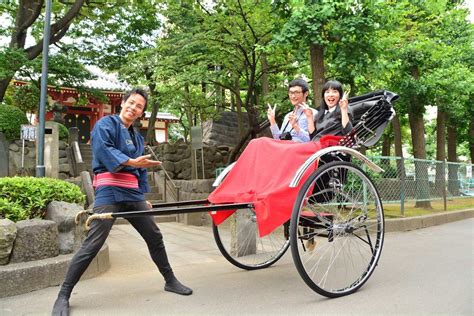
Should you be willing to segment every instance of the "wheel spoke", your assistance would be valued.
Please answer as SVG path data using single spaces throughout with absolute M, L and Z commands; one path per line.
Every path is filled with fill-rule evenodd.
M 214 236 L 219 249 L 225 258 L 234 265 L 240 268 L 249 270 L 265 268 L 279 260 L 289 247 L 289 239 L 285 236 L 284 227 L 278 228 L 273 232 L 261 238 L 259 234 L 254 211 L 249 209 L 242 209 L 237 211 L 219 226 L 213 226 Z
M 296 267 L 303 279 L 312 289 L 321 294 L 330 297 L 335 297 L 349 294 L 355 291 L 365 283 L 373 271 L 380 256 L 383 243 L 383 211 L 381 202 L 377 192 L 372 182 L 361 169 L 348 162 L 333 162 L 325 165 L 314 172 L 306 181 L 300 190 L 293 212 L 291 223 L 291 236 L 295 236 L 291 241 L 292 252 Z M 312 247 L 303 247 L 306 241 Z

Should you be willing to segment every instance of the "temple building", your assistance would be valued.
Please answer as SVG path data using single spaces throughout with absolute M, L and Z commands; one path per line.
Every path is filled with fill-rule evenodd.
M 73 88 L 48 86 L 48 102 L 52 109 L 46 113 L 46 120 L 53 120 L 61 123 L 68 128 L 75 127 L 79 128 L 79 135 L 81 143 L 87 143 L 90 139 L 90 134 L 97 121 L 102 117 L 120 112 L 122 98 L 125 92 L 132 87 L 121 82 L 113 75 L 104 73 L 98 67 L 87 67 L 87 69 L 98 78 L 91 80 L 86 80 L 83 85 L 87 88 L 99 90 L 107 99 L 107 101 L 101 101 L 91 96 L 87 95 L 87 104 L 80 106 L 76 104 L 81 96 L 79 91 Z M 178 118 L 168 113 L 158 113 L 155 124 L 155 137 L 158 142 L 168 142 L 169 124 L 179 122 Z M 151 113 L 147 111 L 145 116 L 140 123 L 140 132 L 145 136 L 148 126 L 148 121 Z M 29 82 L 22 80 L 13 80 L 13 86 L 22 86 Z

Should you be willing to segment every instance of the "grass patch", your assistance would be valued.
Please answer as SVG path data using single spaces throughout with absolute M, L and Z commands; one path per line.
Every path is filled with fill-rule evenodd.
M 392 218 L 409 217 L 425 215 L 434 214 L 444 212 L 444 204 L 443 200 L 431 201 L 432 209 L 415 208 L 415 201 L 410 201 L 405 203 L 404 215 L 402 217 L 400 209 L 400 204 L 384 204 L 384 214 L 386 218 Z M 474 208 L 474 198 L 461 198 L 457 199 L 453 199 L 447 200 L 447 211 L 454 211 L 472 208 Z

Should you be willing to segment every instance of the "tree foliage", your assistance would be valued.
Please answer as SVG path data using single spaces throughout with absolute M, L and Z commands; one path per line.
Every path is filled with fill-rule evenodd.
M 468 132 L 473 124 L 473 108 L 470 104 L 473 86 L 473 30 L 462 1 L 454 0 L 395 1 L 343 0 L 275 0 L 153 1 L 112 3 L 107 1 L 86 2 L 77 0 L 70 3 L 55 2 L 53 8 L 53 33 L 51 43 L 55 46 L 51 65 L 52 79 L 78 85 L 83 73 L 73 62 L 98 65 L 107 70 L 116 71 L 131 84 L 148 86 L 153 111 L 167 110 L 182 118 L 182 131 L 187 142 L 190 128 L 218 115 L 227 109 L 249 116 L 250 128 L 242 133 L 242 143 L 258 133 L 266 102 L 277 103 L 282 114 L 291 107 L 286 98 L 285 82 L 301 75 L 311 79 L 314 89 L 314 106 L 318 107 L 319 89 L 326 78 L 336 78 L 351 88 L 352 95 L 383 88 L 396 92 L 402 97 L 395 105 L 401 128 L 396 138 L 387 130 L 387 137 L 400 145 L 407 143 L 417 158 L 426 157 L 423 133 L 412 133 L 411 141 L 405 131 L 424 128 L 423 114 L 429 104 L 448 114 L 446 125 L 458 127 L 455 142 L 463 149 L 469 141 L 474 144 Z M 10 77 L 15 73 L 34 78 L 32 74 L 39 71 L 39 60 L 35 61 L 32 53 L 41 41 L 43 14 L 37 2 L 20 1 L 18 5 L 12 2 L 1 7 L 11 27 L 0 30 L 0 36 L 9 36 L 10 44 L 0 50 L 0 78 Z M 31 34 L 36 44 L 28 46 L 25 42 L 26 34 Z M 19 26 L 17 16 L 28 23 Z M 62 38 L 65 33 L 74 43 Z M 59 27 L 69 20 L 67 27 Z

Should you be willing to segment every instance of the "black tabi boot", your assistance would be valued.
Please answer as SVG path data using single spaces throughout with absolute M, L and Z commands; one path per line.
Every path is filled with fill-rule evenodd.
M 69 302 L 68 298 L 62 296 L 58 296 L 54 304 L 52 312 L 52 316 L 69 316 Z
M 194 292 L 190 288 L 180 283 L 174 276 L 172 277 L 166 281 L 164 288 L 165 291 L 167 291 L 182 295 L 190 295 Z

